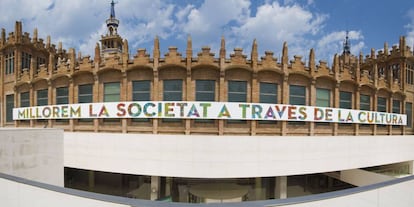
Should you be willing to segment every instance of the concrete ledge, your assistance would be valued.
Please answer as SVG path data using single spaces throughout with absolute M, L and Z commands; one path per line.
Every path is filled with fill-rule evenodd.
M 276 136 L 225 136 L 203 135 L 162 135 L 140 134 L 100 133 L 78 133 L 64 132 L 65 144 L 64 166 L 68 167 L 109 172 L 156 176 L 199 178 L 239 178 L 296 175 L 347 170 L 414 160 L 414 136 L 288 136 L 284 137 Z

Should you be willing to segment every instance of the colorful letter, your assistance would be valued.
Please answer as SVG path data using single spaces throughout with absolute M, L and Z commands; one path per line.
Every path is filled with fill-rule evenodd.
M 227 105 L 223 105 L 222 109 L 221 109 L 219 114 L 218 117 L 218 118 L 222 118 L 224 116 L 228 117 L 226 118 L 231 118 L 231 116 L 226 106 Z

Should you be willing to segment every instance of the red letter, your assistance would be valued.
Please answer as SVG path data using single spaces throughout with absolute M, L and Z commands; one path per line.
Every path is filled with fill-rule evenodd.
M 125 105 L 124 103 L 119 103 L 117 106 L 118 111 L 117 115 L 118 117 L 125 116 L 126 112 L 125 107 L 124 109 Z
M 294 106 L 289 106 L 288 109 L 288 119 L 296 119 L 296 107 Z

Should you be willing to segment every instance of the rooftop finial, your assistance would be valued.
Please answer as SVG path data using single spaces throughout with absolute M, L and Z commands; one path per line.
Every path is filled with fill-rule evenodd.
M 225 44 L 225 40 L 224 36 L 221 37 L 220 50 L 220 58 L 225 58 L 226 53 Z
M 115 2 L 112 0 L 111 5 L 111 9 L 110 18 L 115 18 L 115 9 L 114 8 Z
M 349 35 L 348 37 L 349 33 L 349 32 L 347 29 L 346 33 L 345 42 L 344 40 L 343 47 L 343 54 L 351 54 L 350 49 Z

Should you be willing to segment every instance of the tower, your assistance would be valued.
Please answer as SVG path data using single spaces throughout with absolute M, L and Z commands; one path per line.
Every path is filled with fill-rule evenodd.
M 343 44 L 343 52 L 344 56 L 346 54 L 348 54 L 348 55 L 352 53 L 350 51 L 351 47 L 350 49 L 349 35 L 348 37 L 349 32 L 347 31 L 346 30 L 346 35 L 345 40 Z
M 117 55 L 121 55 L 123 50 L 122 45 L 122 39 L 118 34 L 117 27 L 118 29 L 119 21 L 115 15 L 115 4 L 113 0 L 112 0 L 111 5 L 109 18 L 106 20 L 107 30 L 107 31 L 106 35 L 102 35 L 101 38 L 102 49 L 101 54 L 104 57 L 112 56 Z

